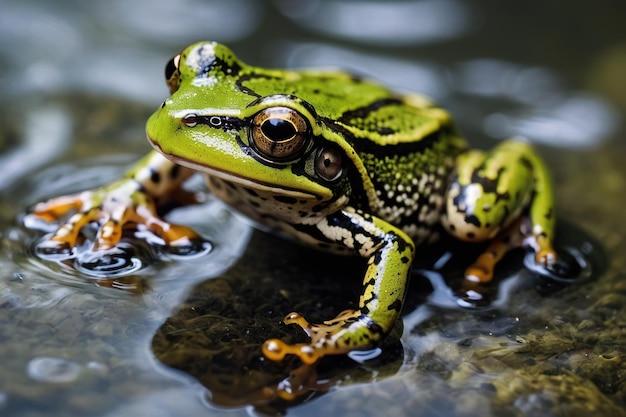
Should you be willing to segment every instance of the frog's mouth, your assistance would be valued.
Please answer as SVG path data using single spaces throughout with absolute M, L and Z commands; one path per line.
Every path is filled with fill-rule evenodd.
M 296 189 L 292 189 L 285 187 L 250 179 L 246 177 L 216 168 L 200 165 L 190 161 L 173 157 L 169 157 L 176 163 L 213 177 L 217 177 L 225 181 L 231 182 L 248 189 L 258 191 L 271 193 L 271 194 L 307 200 L 320 200 L 324 197 L 309 193 Z
M 184 166 L 200 173 L 204 173 L 210 177 L 215 177 L 252 191 L 301 200 L 314 201 L 321 201 L 325 200 L 325 196 L 303 191 L 299 189 L 284 186 L 243 176 L 221 168 L 212 167 L 195 162 L 183 157 L 165 153 L 161 148 L 158 143 L 149 138 L 151 143 L 163 156 L 177 164 Z

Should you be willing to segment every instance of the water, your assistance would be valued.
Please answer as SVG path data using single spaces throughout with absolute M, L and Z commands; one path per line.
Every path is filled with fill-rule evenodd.
M 419 0 L 398 2 L 328 1 L 233 1 L 135 2 L 23 1 L 18 4 L 0 0 L 0 286 L 0 416 L 247 415 L 282 412 L 291 415 L 462 415 L 527 416 L 626 415 L 626 387 L 624 381 L 626 274 L 623 210 L 626 202 L 626 175 L 623 118 L 626 108 L 626 33 L 622 28 L 625 6 L 619 1 L 569 2 L 567 7 L 537 0 L 518 4 L 492 1 Z M 306 311 L 312 320 L 330 317 L 354 302 L 361 274 L 359 263 L 312 253 L 258 232 L 215 200 L 172 214 L 172 221 L 191 225 L 211 243 L 202 256 L 183 256 L 130 245 L 122 258 L 113 256 L 107 265 L 34 255 L 41 234 L 22 228 L 21 215 L 28 206 L 50 196 L 75 192 L 113 179 L 149 148 L 144 138 L 144 120 L 167 94 L 161 76 L 166 61 L 186 44 L 206 38 L 227 43 L 243 60 L 266 67 L 341 66 L 401 89 L 425 92 L 450 110 L 473 146 L 491 147 L 503 136 L 525 136 L 534 142 L 550 166 L 555 183 L 560 245 L 581 263 L 551 280 L 525 270 L 523 253 L 511 255 L 496 282 L 478 291 L 450 278 L 466 264 L 459 252 L 438 254 L 417 267 L 400 324 L 383 347 L 366 358 L 332 358 L 315 369 L 297 368 L 297 363 L 274 364 L 261 360 L 258 348 L 268 336 L 303 341 L 301 332 L 279 322 L 291 310 Z M 130 261 L 126 274 L 102 274 L 118 259 Z M 298 394 L 296 400 L 273 399 L 289 392 Z

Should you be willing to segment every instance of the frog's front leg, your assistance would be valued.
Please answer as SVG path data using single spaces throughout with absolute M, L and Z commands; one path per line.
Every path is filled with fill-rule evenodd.
M 272 339 L 265 342 L 262 350 L 267 358 L 278 361 L 288 354 L 296 354 L 304 363 L 312 364 L 325 355 L 344 354 L 353 350 L 374 347 L 390 332 L 398 319 L 405 295 L 415 248 L 412 240 L 399 229 L 375 217 L 350 210 L 345 210 L 324 218 L 319 224 L 311 225 L 329 241 L 352 249 L 360 255 L 368 259 L 358 309 L 344 311 L 335 318 L 319 324 L 308 323 L 299 313 L 291 313 L 285 319 L 285 324 L 299 324 L 311 338 L 311 343 L 289 345 L 277 339 Z
M 183 190 L 181 184 L 194 172 L 175 164 L 154 151 L 141 160 L 120 179 L 102 187 L 72 195 L 58 197 L 35 205 L 32 211 L 27 218 L 31 217 L 50 222 L 58 221 L 66 216 L 71 215 L 40 247 L 54 253 L 66 251 L 77 245 L 83 228 L 90 224 L 95 224 L 98 229 L 93 246 L 93 250 L 104 250 L 114 247 L 121 239 L 123 230 L 128 227 L 136 227 L 141 224 L 164 240 L 165 244 L 171 246 L 184 246 L 199 236 L 188 227 L 169 224 L 159 216 L 159 209 L 172 203 L 180 205 L 188 204 L 194 200 L 193 195 Z
M 487 282 L 492 279 L 495 265 L 508 251 L 525 243 L 535 251 L 537 262 L 545 266 L 553 264 L 556 260 L 556 254 L 552 246 L 555 220 L 552 187 L 547 168 L 528 144 L 513 140 L 507 140 L 489 152 L 470 151 L 458 156 L 456 170 L 451 179 L 448 191 L 446 211 L 442 221 L 449 233 L 462 240 L 473 242 L 490 241 L 489 247 L 466 271 L 466 277 L 472 281 Z

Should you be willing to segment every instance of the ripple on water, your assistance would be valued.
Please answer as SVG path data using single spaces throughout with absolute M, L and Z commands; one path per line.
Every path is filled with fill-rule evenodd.
M 87 277 L 102 278 L 108 278 L 131 275 L 151 266 L 163 259 L 195 258 L 208 254 L 213 248 L 209 241 L 201 239 L 189 242 L 189 244 L 171 247 L 154 243 L 154 239 L 141 240 L 132 237 L 122 241 L 113 248 L 105 250 L 94 250 L 91 242 L 84 243 L 69 251 L 56 252 L 47 250 L 45 239 L 36 243 L 33 249 L 34 255 L 46 262 L 55 262 L 70 268 Z

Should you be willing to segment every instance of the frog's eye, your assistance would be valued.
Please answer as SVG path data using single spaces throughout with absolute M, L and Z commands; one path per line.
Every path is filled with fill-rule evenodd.
M 251 143 L 253 147 L 262 157 L 272 161 L 285 161 L 297 158 L 305 148 L 309 134 L 308 125 L 304 117 L 294 110 L 286 107 L 273 107 L 262 110 L 253 117 L 249 134 Z
M 327 147 L 319 150 L 316 157 L 314 166 L 316 174 L 323 179 L 330 182 L 337 180 L 341 175 L 343 170 L 342 165 L 342 155 L 339 149 L 335 147 Z
M 179 85 L 179 70 L 180 54 L 172 58 L 167 64 L 165 68 L 165 77 L 166 83 L 169 89 L 172 94 L 178 89 Z

